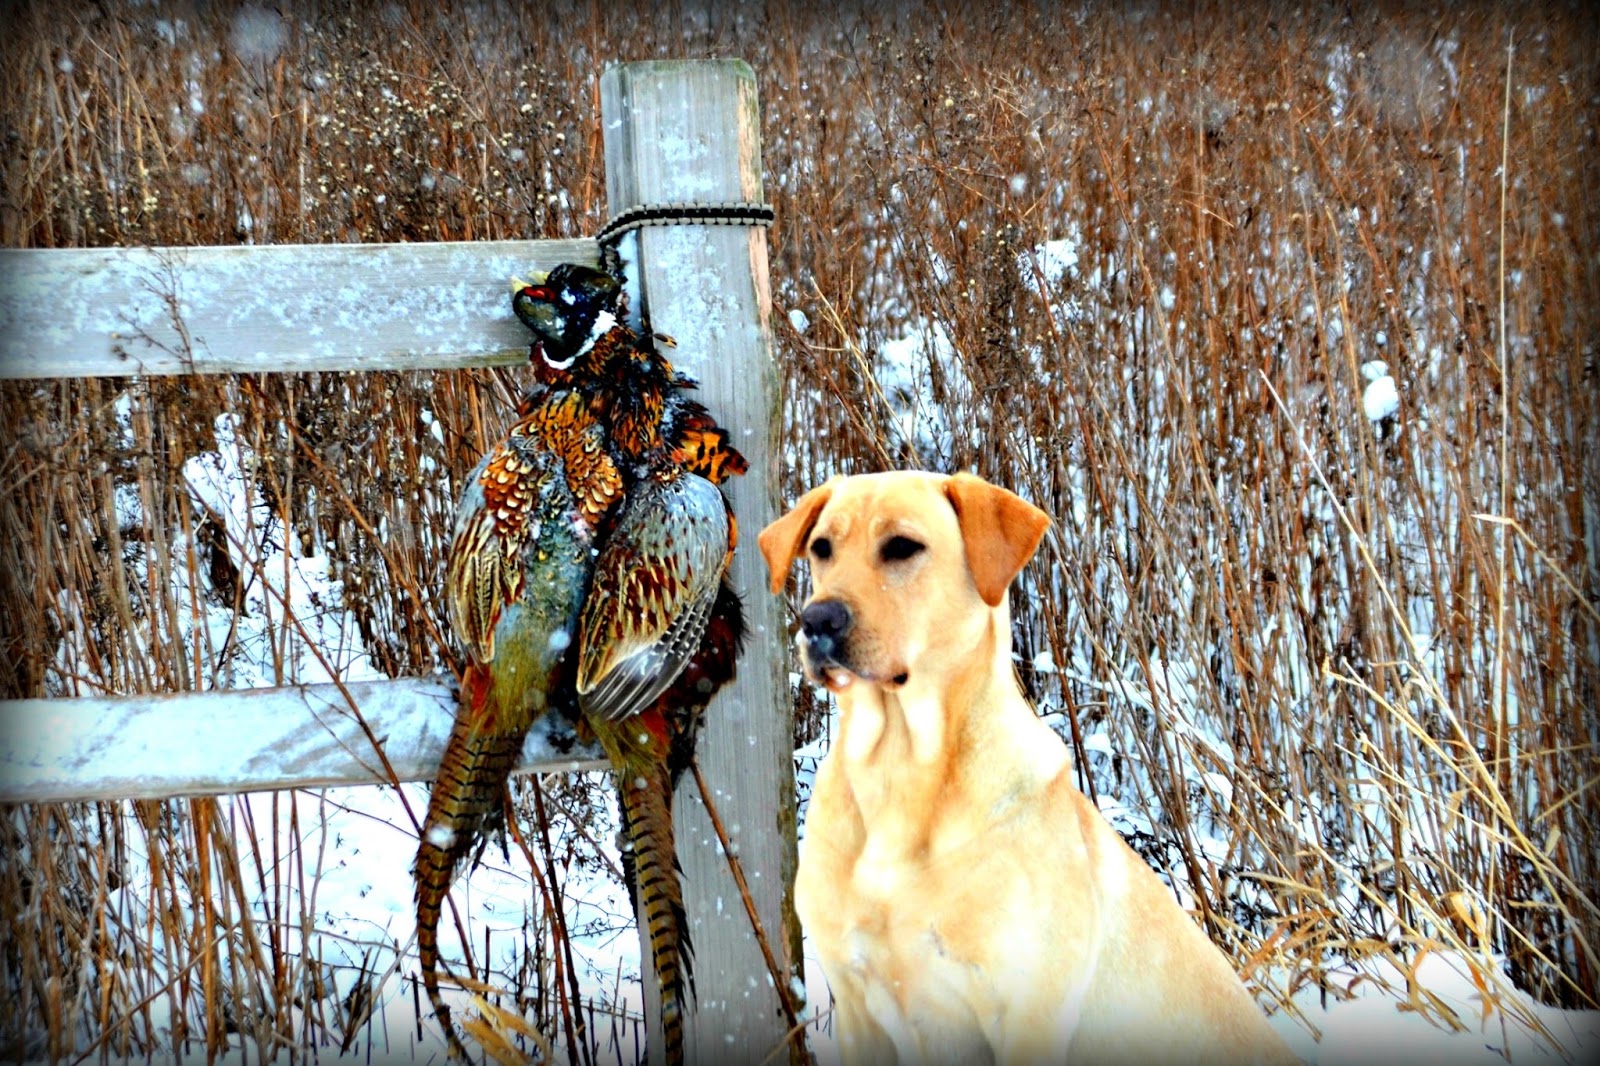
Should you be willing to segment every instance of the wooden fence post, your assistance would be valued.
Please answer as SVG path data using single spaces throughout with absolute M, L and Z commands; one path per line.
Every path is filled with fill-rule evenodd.
M 702 397 L 750 461 L 750 473 L 728 484 L 741 535 L 732 573 L 743 598 L 750 636 L 734 682 L 712 702 L 698 758 L 749 882 L 756 907 L 778 962 L 790 975 L 799 973 L 799 935 L 789 891 L 796 855 L 791 712 L 786 690 L 785 622 L 780 602 L 769 594 L 754 535 L 776 515 L 779 415 L 772 344 L 765 230 L 758 227 L 675 225 L 640 229 L 636 280 L 653 328 L 677 338 L 672 360 L 700 380 Z M 600 82 L 609 210 L 613 217 L 635 206 L 684 202 L 762 201 L 759 113 L 754 72 L 742 61 L 634 62 L 607 69 Z M 692 1062 L 761 1063 L 784 1041 L 787 1025 L 739 895 L 693 782 L 685 778 L 674 806 L 687 912 L 695 948 L 696 1007 L 689 1020 L 686 1050 Z M 652 1039 L 651 1062 L 659 1062 L 659 1046 Z M 647 974 L 647 1004 L 656 1004 Z

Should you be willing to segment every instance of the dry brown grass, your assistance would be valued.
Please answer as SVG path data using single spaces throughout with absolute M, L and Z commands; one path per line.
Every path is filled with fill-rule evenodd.
M 775 2 L 760 12 L 682 4 L 643 16 L 594 5 L 557 24 L 494 6 L 468 16 L 397 4 L 352 18 L 209 9 L 10 10 L 0 71 L 0 241 L 9 246 L 539 238 L 593 233 L 603 216 L 597 79 L 611 60 L 739 54 L 756 68 L 762 94 L 776 308 L 809 316 L 804 334 L 779 315 L 789 498 L 831 473 L 900 465 L 971 469 L 1016 488 L 1058 518 L 1015 603 L 1023 680 L 1075 740 L 1104 734 L 1111 750 L 1079 749 L 1084 787 L 1119 796 L 1146 819 L 1140 850 L 1195 885 L 1209 930 L 1277 997 L 1344 959 L 1453 946 L 1503 953 L 1514 983 L 1553 1003 L 1594 1005 L 1600 994 L 1595 751 L 1600 680 L 1600 396 L 1596 31 L 1581 5 L 1451 12 L 1396 5 L 1379 18 L 1251 4 L 1108 14 L 1053 5 L 801 13 Z M 212 448 L 214 415 L 233 410 L 280 524 L 342 576 L 367 654 L 394 675 L 450 666 L 438 590 L 451 487 L 504 418 L 514 375 L 421 373 L 5 384 L 0 472 L 0 594 L 7 696 L 202 689 L 227 678 L 226 651 L 186 639 L 169 574 L 226 600 L 257 564 L 261 548 L 209 537 L 180 475 L 187 458 Z M 273 922 L 253 926 L 249 901 L 318 871 L 314 856 L 269 863 L 284 884 L 242 885 L 234 849 L 271 846 L 279 827 L 243 825 L 229 802 L 178 801 L 9 811 L 0 822 L 0 1035 L 6 1056 L 221 1048 L 241 1032 L 262 1050 L 344 1042 L 370 974 L 328 974 L 280 951 Z M 129 833 L 153 867 L 142 925 L 112 928 L 102 904 L 121 884 Z M 547 929 L 526 944 L 528 1012 L 558 1031 Z M 1397 418 L 1375 426 L 1361 412 L 1361 363 L 1387 360 L 1403 397 Z M 949 344 L 891 365 L 884 352 L 937 327 Z M 1072 237 L 1076 268 L 1053 274 L 1038 248 Z M 143 521 L 124 528 L 112 503 L 136 492 Z M 316 798 L 286 793 L 273 815 L 286 823 Z M 178 898 L 208 900 L 201 920 L 183 921 Z M 175 559 L 172 545 L 197 528 L 201 551 Z M 802 692 L 802 731 L 820 729 L 818 710 Z M 444 445 L 421 427 L 425 409 L 442 421 Z M 1502 256 L 1501 131 L 1508 160 Z

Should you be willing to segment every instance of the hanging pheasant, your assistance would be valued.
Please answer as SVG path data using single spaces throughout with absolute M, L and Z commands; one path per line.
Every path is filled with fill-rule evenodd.
M 716 483 L 748 467 L 704 409 L 676 390 L 692 386 L 652 347 L 638 349 L 608 392 L 620 468 L 637 474 L 596 559 L 594 579 L 582 613 L 576 684 L 584 729 L 601 745 L 614 769 L 626 839 L 623 861 L 648 938 L 661 996 L 662 1039 L 668 1063 L 681 1063 L 685 988 L 691 988 L 689 940 L 675 855 L 671 800 L 680 774 L 690 763 L 701 714 L 714 693 L 731 678 L 744 633 L 741 606 L 726 578 L 737 536 L 734 519 Z
M 681 1026 L 687 943 L 671 831 L 671 787 L 692 754 L 695 726 L 710 696 L 731 678 L 743 631 L 739 600 L 725 580 L 736 529 L 717 483 L 747 466 L 703 407 L 681 394 L 694 384 L 620 321 L 621 288 L 615 277 L 567 263 L 536 285 L 516 285 L 513 310 L 536 337 L 530 354 L 537 378 L 507 435 L 474 470 L 461 501 L 446 575 L 451 620 L 469 652 L 461 706 L 433 792 L 415 865 L 419 953 L 425 986 L 454 1053 L 465 1054 L 438 989 L 437 921 L 453 874 L 501 814 L 504 784 L 533 722 L 549 709 L 577 715 L 615 767 L 641 907 L 663 996 L 663 1030 L 669 1061 L 682 1061 Z

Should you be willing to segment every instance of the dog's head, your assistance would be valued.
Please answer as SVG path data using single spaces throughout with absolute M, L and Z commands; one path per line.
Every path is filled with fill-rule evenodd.
M 906 685 L 914 672 L 952 666 L 973 647 L 988 616 L 1003 605 L 1008 585 L 1033 554 L 1049 522 L 1045 513 L 1008 491 L 966 473 L 948 476 L 919 472 L 898 472 L 833 479 L 805 495 L 790 512 L 763 530 L 757 540 L 769 568 L 773 593 L 780 593 L 794 558 L 804 555 L 810 563 L 814 591 L 802 610 L 799 642 L 808 676 L 838 691 L 857 679 L 892 688 Z

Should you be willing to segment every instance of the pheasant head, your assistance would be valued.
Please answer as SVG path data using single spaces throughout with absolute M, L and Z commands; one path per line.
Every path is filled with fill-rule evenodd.
M 587 368 L 584 364 L 600 339 L 621 325 L 619 307 L 623 288 L 614 276 L 587 266 L 569 263 L 560 265 L 533 283 L 512 279 L 513 309 L 519 320 L 535 334 L 530 358 L 541 379 L 581 375 Z

